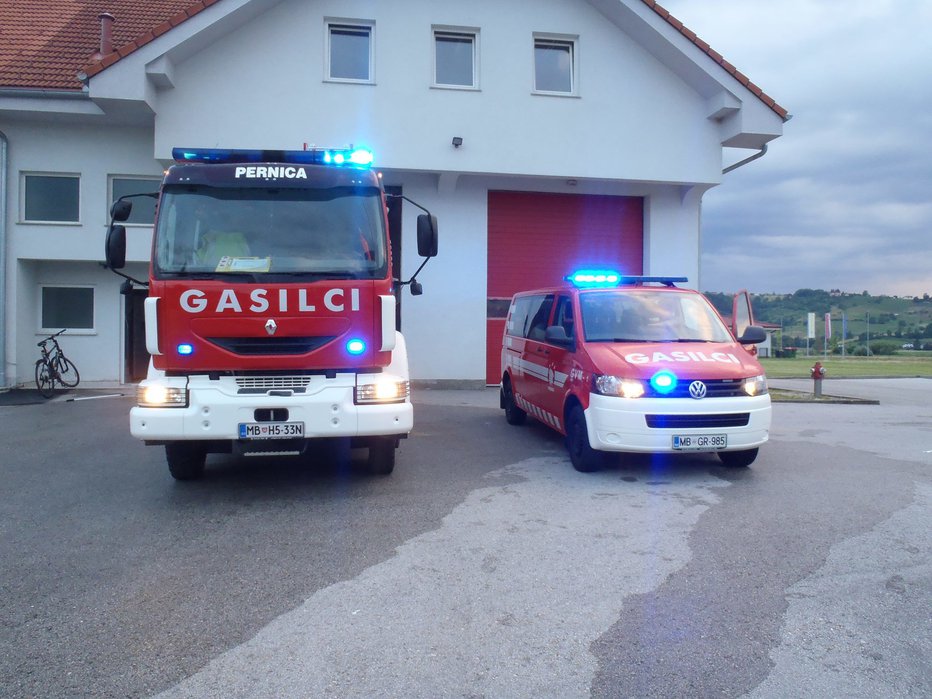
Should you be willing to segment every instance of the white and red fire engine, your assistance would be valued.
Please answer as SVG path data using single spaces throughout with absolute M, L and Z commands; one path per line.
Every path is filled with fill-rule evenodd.
M 147 378 L 139 384 L 137 405 L 130 413 L 131 434 L 151 445 L 164 445 L 170 472 L 176 479 L 195 479 L 204 472 L 206 453 L 281 454 L 302 452 L 312 438 L 341 438 L 368 449 L 368 466 L 373 473 L 391 473 L 397 445 L 413 428 L 405 341 L 396 328 L 396 290 L 407 284 L 416 295 L 422 290 L 414 277 L 406 282 L 393 279 L 386 199 L 379 175 L 371 169 L 372 154 L 365 150 L 254 151 L 213 149 L 174 149 L 175 164 L 167 172 L 160 187 L 145 308 L 146 348 L 152 357 Z M 115 271 L 125 266 L 126 233 L 121 221 L 127 220 L 132 204 L 125 198 L 114 204 L 106 248 L 108 266 Z M 437 254 L 437 220 L 428 213 L 418 216 L 418 249 L 426 259 Z
M 501 404 L 509 424 L 522 424 L 529 414 L 564 435 L 573 466 L 581 472 L 600 468 L 605 452 L 715 452 L 726 465 L 749 466 L 756 458 L 759 446 L 767 441 L 771 422 L 771 404 L 764 372 L 756 357 L 756 344 L 766 340 L 765 330 L 753 324 L 750 300 L 745 291 L 735 297 L 731 330 L 701 293 L 675 286 L 686 278 L 654 277 L 624 277 L 615 271 L 583 270 L 567 277 L 568 285 L 516 294 L 511 302 L 503 338 Z

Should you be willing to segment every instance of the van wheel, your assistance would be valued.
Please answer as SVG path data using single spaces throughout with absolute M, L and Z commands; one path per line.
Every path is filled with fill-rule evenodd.
M 592 472 L 600 469 L 604 462 L 604 454 L 591 448 L 589 441 L 585 417 L 581 406 L 577 405 L 571 409 L 567 422 L 567 431 L 566 444 L 573 467 L 580 472 Z
M 755 461 L 758 454 L 758 448 L 747 450 L 726 452 L 728 451 L 723 451 L 717 452 L 718 457 L 724 465 L 737 468 L 746 467 Z
M 502 382 L 501 393 L 501 402 L 505 412 L 506 421 L 512 425 L 521 425 L 525 423 L 527 417 L 527 413 L 516 405 L 510 380 L 507 378 Z
M 395 456 L 397 444 L 397 440 L 393 438 L 383 438 L 374 440 L 369 444 L 368 453 L 367 468 L 369 473 L 375 475 L 388 475 L 392 473 L 395 465 Z
M 206 460 L 206 449 L 198 443 L 174 442 L 165 446 L 166 458 L 170 473 L 176 480 L 185 481 L 198 479 L 203 476 Z

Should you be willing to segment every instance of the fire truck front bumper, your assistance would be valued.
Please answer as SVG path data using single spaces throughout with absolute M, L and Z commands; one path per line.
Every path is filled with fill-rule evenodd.
M 413 408 L 410 402 L 408 380 L 388 374 L 362 374 L 344 373 L 329 377 L 319 376 L 220 377 L 212 379 L 208 376 L 166 377 L 143 381 L 138 388 L 137 406 L 130 410 L 131 435 L 150 443 L 159 444 L 174 441 L 254 441 L 279 439 L 381 436 L 405 437 L 413 427 Z

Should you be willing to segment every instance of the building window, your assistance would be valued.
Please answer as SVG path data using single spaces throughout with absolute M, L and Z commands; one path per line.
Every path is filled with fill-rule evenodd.
M 572 38 L 544 36 L 534 35 L 534 57 L 535 73 L 534 92 L 569 95 L 576 95 L 576 40 Z
M 328 38 L 327 67 L 328 80 L 373 83 L 374 79 L 374 62 L 373 39 L 374 25 L 370 23 L 348 23 L 332 21 L 327 23 Z
M 158 192 L 160 180 L 156 178 L 110 176 L 110 205 L 123 196 Z M 153 225 L 155 219 L 156 199 L 151 197 L 135 196 L 128 200 L 132 203 L 132 212 L 126 224 Z
M 478 88 L 477 69 L 478 30 L 458 30 L 434 28 L 434 85 L 443 87 Z
M 78 175 L 62 174 L 22 174 L 22 220 L 29 222 L 74 223 L 80 222 L 80 179 Z
M 41 331 L 56 331 L 61 329 L 94 330 L 94 287 L 56 286 L 41 286 Z

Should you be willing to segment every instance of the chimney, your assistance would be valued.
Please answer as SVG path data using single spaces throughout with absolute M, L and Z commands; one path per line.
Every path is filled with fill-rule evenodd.
M 113 52 L 113 47 L 112 28 L 115 18 L 109 13 L 103 12 L 99 15 L 100 25 L 100 50 L 92 56 L 92 61 L 98 61 Z

